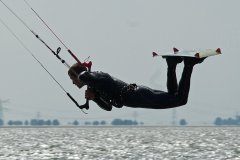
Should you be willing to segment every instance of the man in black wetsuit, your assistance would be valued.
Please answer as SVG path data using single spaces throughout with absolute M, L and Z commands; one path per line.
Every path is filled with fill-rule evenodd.
M 82 88 L 85 84 L 89 87 L 85 92 L 85 98 L 89 100 L 93 100 L 100 107 L 105 110 L 110 111 L 112 110 L 112 106 L 119 108 L 123 106 L 138 108 L 159 109 L 173 108 L 184 105 L 187 103 L 190 86 L 190 80 L 194 65 L 202 62 L 204 59 L 193 58 L 187 57 L 165 57 L 168 66 L 167 73 L 167 86 L 168 92 L 152 89 L 148 87 L 140 85 L 134 84 L 129 84 L 111 76 L 109 74 L 101 72 L 90 72 L 84 67 L 78 64 L 75 64 L 69 69 L 68 74 L 70 78 L 73 82 L 78 88 Z M 176 72 L 176 65 L 180 63 L 184 60 L 184 67 L 179 85 L 178 85 L 177 81 Z

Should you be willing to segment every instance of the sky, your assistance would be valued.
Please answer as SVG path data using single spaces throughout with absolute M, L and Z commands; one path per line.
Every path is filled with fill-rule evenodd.
M 216 117 L 233 117 L 240 111 L 239 92 L 240 73 L 238 65 L 240 57 L 240 30 L 239 11 L 240 1 L 236 0 L 227 1 L 223 0 L 186 0 L 182 1 L 174 0 L 123 0 L 119 1 L 115 0 L 30 0 L 29 3 L 48 24 L 68 47 L 76 54 L 79 59 L 83 60 L 89 56 L 93 63 L 92 70 L 105 72 L 126 82 L 139 84 L 166 91 L 166 74 L 167 68 L 165 60 L 161 58 L 152 58 L 152 51 L 160 53 L 171 52 L 173 47 L 180 49 L 194 49 L 221 48 L 223 54 L 221 55 L 207 58 L 202 64 L 195 66 L 191 81 L 191 88 L 188 103 L 184 106 L 173 109 L 159 110 L 124 107 L 120 109 L 115 108 L 110 112 L 102 110 L 94 103 L 90 101 L 90 108 L 87 115 L 82 113 L 51 78 L 0 22 L 0 44 L 1 49 L 0 56 L 0 100 L 10 100 L 3 104 L 4 110 L 4 119 L 23 120 L 39 117 L 46 119 L 60 119 L 65 123 L 76 119 L 80 121 L 105 120 L 110 121 L 115 118 L 130 119 L 135 119 L 150 125 L 170 125 L 173 120 L 186 119 L 190 125 L 212 124 Z M 67 74 L 68 68 L 61 64 L 43 44 L 33 36 L 31 32 L 21 23 L 0 3 L 0 17 L 14 32 L 54 76 L 58 81 L 80 104 L 85 103 L 84 94 L 85 88 L 80 90 L 73 85 Z M 50 46 L 55 50 L 59 47 L 63 48 L 60 54 L 69 64 L 75 63 L 74 59 L 70 56 L 62 45 L 51 33 L 22 0 L 3 0 L 34 31 Z M 179 65 L 177 71 L 178 79 L 180 79 L 183 65 Z

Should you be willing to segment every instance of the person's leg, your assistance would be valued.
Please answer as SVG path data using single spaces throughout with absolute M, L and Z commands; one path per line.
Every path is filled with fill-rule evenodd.
M 123 98 L 124 100 L 124 105 L 129 107 L 144 108 L 160 109 L 171 108 L 177 104 L 178 102 L 177 96 L 178 90 L 178 84 L 176 74 L 176 70 L 177 64 L 182 62 L 183 61 L 182 57 L 177 57 L 173 56 L 173 57 L 168 56 L 166 57 L 162 57 L 166 59 L 166 60 L 168 68 L 167 69 L 167 86 L 168 92 L 152 89 L 148 87 L 144 86 L 138 86 L 134 91 L 130 92 L 124 92 Z
M 182 57 L 166 57 L 166 61 L 168 66 L 167 71 L 167 86 L 168 92 L 169 94 L 173 94 L 173 95 L 177 93 L 178 91 L 178 84 L 176 74 L 176 68 L 177 64 L 182 62 Z
M 194 65 L 200 63 L 202 63 L 204 59 L 199 59 L 195 58 L 185 57 L 184 60 L 184 68 L 182 74 L 181 79 L 179 83 L 179 87 L 177 96 L 179 99 L 179 105 L 185 105 L 187 103 L 188 99 L 188 97 L 190 89 L 190 85 L 191 77 Z
M 123 97 L 123 103 L 125 106 L 137 108 L 159 109 L 164 109 L 177 107 L 186 104 L 188 98 L 188 94 L 190 89 L 190 81 L 193 68 L 194 65 L 203 61 L 203 59 L 190 58 L 184 58 L 184 68 L 181 79 L 179 85 L 178 92 L 175 94 L 171 94 L 174 93 L 177 89 L 175 69 L 169 67 L 168 73 L 169 71 L 168 83 L 171 84 L 169 88 L 170 93 L 158 90 L 154 90 L 150 88 L 142 86 L 138 86 L 134 91 L 130 92 L 126 92 L 122 95 Z M 173 78 L 173 80 L 170 79 Z

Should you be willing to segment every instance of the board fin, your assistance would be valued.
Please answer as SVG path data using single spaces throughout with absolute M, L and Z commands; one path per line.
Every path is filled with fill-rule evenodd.
M 194 56 L 197 58 L 200 58 L 200 54 L 198 53 L 197 52 Z
M 178 49 L 174 47 L 173 49 L 174 53 L 175 54 L 179 52 L 179 50 Z
M 152 52 L 152 56 L 154 57 L 159 56 L 156 52 Z
M 216 52 L 219 54 L 221 54 L 221 49 L 219 47 L 217 50 L 216 48 Z

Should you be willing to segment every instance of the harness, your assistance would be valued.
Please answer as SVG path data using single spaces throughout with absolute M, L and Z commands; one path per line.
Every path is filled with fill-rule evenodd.
M 123 106 L 123 105 L 125 101 L 126 95 L 125 97 L 126 93 L 130 93 L 135 91 L 138 87 L 134 82 L 133 84 L 131 84 L 124 86 L 121 90 L 119 97 L 120 98 L 115 101 L 114 100 L 112 101 L 116 103 L 115 104 L 114 106 L 118 108 L 124 107 Z

